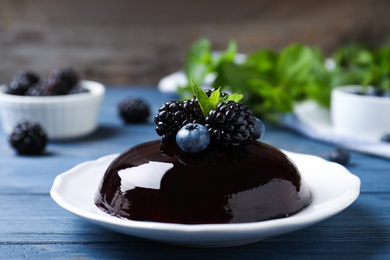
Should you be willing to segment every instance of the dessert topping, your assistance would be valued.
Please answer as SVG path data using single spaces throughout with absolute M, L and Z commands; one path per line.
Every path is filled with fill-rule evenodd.
M 162 139 L 168 141 L 174 141 L 177 133 L 182 127 L 188 123 L 201 123 L 204 119 L 201 109 L 199 106 L 198 102 L 194 101 L 186 100 L 188 101 L 170 101 L 165 103 L 159 108 L 158 113 L 154 116 L 155 129 L 158 135 L 162 136 Z
M 210 142 L 210 134 L 207 128 L 203 125 L 195 123 L 189 123 L 182 127 L 178 132 L 176 136 L 176 143 L 183 151 L 193 153 L 197 153 L 202 151 L 207 148 Z
M 195 96 L 193 99 L 184 101 L 172 101 L 164 103 L 160 108 L 154 119 L 156 133 L 166 141 L 175 141 L 183 151 L 190 152 L 199 152 L 203 150 L 208 146 L 209 142 L 227 147 L 237 147 L 249 140 L 259 139 L 263 136 L 265 128 L 263 123 L 253 115 L 251 110 L 246 106 L 239 102 L 244 96 L 236 93 L 230 94 L 220 91 L 220 88 L 205 91 L 193 83 L 192 88 Z M 191 147 L 185 148 L 189 143 Z M 182 130 L 178 137 L 178 132 Z M 207 129 L 208 135 L 205 134 Z
M 217 107 L 209 112 L 205 120 L 205 125 L 209 130 L 213 140 L 215 143 L 224 145 L 225 146 L 235 147 L 239 146 L 244 142 L 250 139 L 255 125 L 255 118 L 252 114 L 251 110 L 247 108 L 244 104 L 233 102 L 235 101 L 229 101 L 227 102 L 219 103 Z

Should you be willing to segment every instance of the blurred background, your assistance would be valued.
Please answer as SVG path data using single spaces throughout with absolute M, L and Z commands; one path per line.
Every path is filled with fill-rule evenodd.
M 8 82 L 16 71 L 27 68 L 45 76 L 51 68 L 71 66 L 81 73 L 84 78 L 99 81 L 107 85 L 123 86 L 127 85 L 155 87 L 160 79 L 166 75 L 180 69 L 183 65 L 187 51 L 192 42 L 202 37 L 206 37 L 212 42 L 214 50 L 224 50 L 230 38 L 236 40 L 239 52 L 246 53 L 262 48 L 279 49 L 291 43 L 302 43 L 321 47 L 326 53 L 341 45 L 356 41 L 378 44 L 384 43 L 390 32 L 390 0 L 328 0 L 324 1 L 300 0 L 293 1 L 273 0 L 204 0 L 190 1 L 168 0 L 161 1 L 133 0 L 87 0 L 79 1 L 71 0 L 63 1 L 41 0 L 0 0 L 0 83 Z

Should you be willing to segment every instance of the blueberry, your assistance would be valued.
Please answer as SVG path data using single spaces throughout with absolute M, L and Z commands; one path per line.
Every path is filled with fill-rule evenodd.
M 251 135 L 254 140 L 259 139 L 264 135 L 265 131 L 265 126 L 263 122 L 260 119 L 256 118 L 255 119 L 255 125 L 252 131 L 252 133 Z
M 384 134 L 381 138 L 380 140 L 383 142 L 390 143 L 390 133 L 386 133 L 388 134 Z
M 350 154 L 347 150 L 339 148 L 337 148 L 330 154 L 329 159 L 330 161 L 338 163 L 342 165 L 346 165 L 349 163 L 350 159 Z
M 176 143 L 183 151 L 191 153 L 197 153 L 202 151 L 207 148 L 210 142 L 210 135 L 206 127 L 200 124 L 194 123 L 189 123 L 182 127 L 178 132 L 176 136 Z

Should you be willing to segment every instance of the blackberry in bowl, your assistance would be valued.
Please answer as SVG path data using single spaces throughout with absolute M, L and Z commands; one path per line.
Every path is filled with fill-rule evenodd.
M 105 89 L 103 85 L 97 82 L 76 79 L 72 76 L 73 81 L 68 79 L 71 75 L 76 75 L 75 71 L 68 69 L 56 69 L 51 72 L 55 71 L 60 72 L 61 76 L 57 76 L 57 83 L 53 83 L 55 79 L 39 79 L 26 88 L 23 95 L 18 95 L 10 93 L 10 87 L 12 83 L 0 86 L 0 115 L 2 127 L 6 134 L 10 134 L 17 123 L 23 120 L 27 120 L 39 123 L 45 129 L 48 139 L 65 139 L 82 137 L 94 131 L 98 125 L 98 116 Z M 65 78 L 61 73 L 68 71 Z M 63 83 L 69 81 L 67 85 Z
M 5 91 L 7 94 L 18 95 L 25 95 L 28 90 L 34 85 L 39 82 L 40 78 L 40 77 L 33 72 L 29 71 L 20 71 L 13 76 L 12 80 L 7 86 Z

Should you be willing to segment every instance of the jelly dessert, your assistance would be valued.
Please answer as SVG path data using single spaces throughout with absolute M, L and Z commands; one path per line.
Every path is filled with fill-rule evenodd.
M 200 92 L 195 88 L 196 98 L 189 101 L 177 101 L 164 103 L 155 117 L 156 131 L 162 138 L 135 146 L 119 155 L 107 169 L 95 197 L 95 203 L 98 208 L 111 215 L 132 220 L 187 224 L 210 224 L 254 222 L 287 217 L 298 212 L 307 206 L 311 200 L 310 191 L 293 162 L 279 149 L 257 140 L 264 132 L 264 127 L 260 120 L 256 119 L 248 108 L 237 101 L 242 97 L 223 94 L 216 90 L 209 92 Z M 218 101 L 205 112 L 203 102 L 212 102 L 213 97 Z

